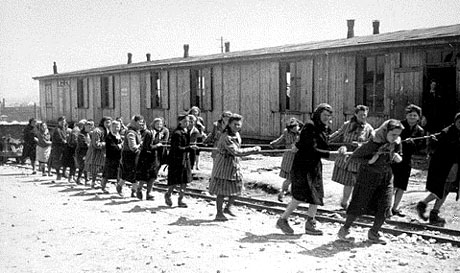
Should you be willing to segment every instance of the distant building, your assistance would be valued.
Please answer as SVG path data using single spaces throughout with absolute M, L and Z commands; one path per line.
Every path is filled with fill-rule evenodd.
M 430 92 L 430 80 L 436 78 L 438 92 L 442 92 L 442 99 L 434 107 L 443 111 L 439 124 L 450 123 L 455 112 L 460 110 L 460 25 L 400 31 L 379 34 L 379 21 L 373 21 L 374 35 L 355 37 L 353 28 L 354 20 L 348 20 L 348 38 L 234 52 L 230 52 L 230 45 L 226 46 L 226 53 L 201 56 L 189 56 L 189 45 L 184 45 L 184 57 L 161 60 L 150 60 L 150 53 L 145 62 L 132 63 L 130 53 L 126 64 L 95 68 L 59 74 L 55 65 L 53 74 L 33 78 L 39 81 L 41 115 L 44 120 L 56 120 L 61 114 L 74 121 L 83 118 L 91 118 L 97 121 L 103 116 L 122 117 L 127 122 L 133 114 L 142 114 L 149 122 L 155 117 L 164 117 L 169 127 L 175 127 L 177 114 L 194 106 L 200 107 L 207 129 L 226 110 L 242 114 L 245 119 L 242 135 L 251 138 L 268 139 L 279 135 L 287 119 L 294 116 L 302 120 L 308 119 L 315 106 L 323 101 L 331 104 L 334 109 L 333 129 L 337 128 L 352 115 L 355 104 L 364 104 L 370 107 L 369 120 L 375 127 L 388 118 L 403 118 L 405 105 L 414 103 L 423 107 Z
M 35 103 L 34 105 L 20 106 L 7 107 L 5 102 L 4 98 L 0 104 L 0 121 L 13 122 L 13 121 L 22 122 L 28 122 L 30 118 L 32 118 L 41 119 L 40 110 L 40 109 Z

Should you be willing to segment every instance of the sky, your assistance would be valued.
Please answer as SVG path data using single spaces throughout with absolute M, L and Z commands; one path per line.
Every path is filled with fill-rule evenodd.
M 220 53 L 221 39 L 230 43 L 230 51 L 235 51 L 324 40 L 345 38 L 347 32 L 346 19 L 355 19 L 355 36 L 372 35 L 372 20 L 380 20 L 380 33 L 402 30 L 460 24 L 460 0 L 366 0 L 309 1 L 305 0 L 213 0 L 175 0 L 171 1 L 147 0 L 88 0 L 25 0 L 21 1 L 1 0 L 0 5 L 0 98 L 5 98 L 7 103 L 38 102 L 39 85 L 32 77 L 52 74 L 53 61 L 57 63 L 58 73 L 126 63 L 128 51 L 133 54 L 133 62 L 145 62 L 145 54 L 150 53 L 153 59 L 163 59 L 183 56 L 183 44 L 190 44 L 190 56 Z

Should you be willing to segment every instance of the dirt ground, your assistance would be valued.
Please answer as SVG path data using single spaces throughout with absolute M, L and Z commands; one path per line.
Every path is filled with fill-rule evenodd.
M 386 234 L 387 246 L 370 244 L 366 239 L 367 229 L 355 227 L 351 231 L 356 240 L 353 244 L 337 241 L 336 234 L 340 226 L 332 223 L 320 223 L 325 235 L 317 237 L 303 234 L 303 219 L 292 219 L 291 223 L 295 231 L 294 235 L 284 235 L 274 226 L 278 216 L 242 207 L 236 207 L 237 216 L 226 222 L 214 222 L 215 203 L 187 197 L 188 208 L 178 208 L 176 195 L 173 199 L 173 207 L 165 207 L 163 195 L 159 192 L 154 192 L 155 200 L 149 201 L 118 197 L 112 184 L 109 194 L 101 194 L 99 189 L 92 190 L 86 187 L 68 183 L 64 180 L 54 182 L 51 178 L 31 174 L 29 169 L 5 165 L 0 167 L 0 272 L 332 272 L 460 272 L 460 249 L 447 244 L 426 241 L 417 236 L 410 237 L 404 234 L 397 237 Z M 260 189 L 278 189 L 282 179 L 277 177 L 281 158 L 256 155 L 248 158 L 242 162 L 245 178 L 249 185 L 259 184 L 258 189 L 246 191 L 246 195 L 273 198 Z M 408 191 L 403 200 L 403 209 L 410 214 L 406 219 L 416 218 L 413 207 L 418 200 L 425 196 L 423 180 L 426 174 L 422 171 L 415 171 Z M 329 161 L 324 161 L 326 197 L 326 208 L 337 208 L 341 187 L 329 180 L 333 164 Z M 203 153 L 200 171 L 195 173 L 196 179 L 192 184 L 205 188 L 210 169 L 209 154 Z M 458 204 L 453 196 L 449 196 L 444 213 L 450 226 L 458 226 Z

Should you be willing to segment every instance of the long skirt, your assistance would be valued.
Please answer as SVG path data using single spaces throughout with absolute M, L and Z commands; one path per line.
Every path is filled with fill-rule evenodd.
M 369 168 L 367 164 L 362 164 L 357 177 L 357 182 L 354 188 L 351 200 L 347 210 L 347 214 L 358 216 L 365 214 L 386 217 L 391 215 L 391 206 L 393 190 L 392 175 L 392 171 L 383 171 L 377 172 L 376 170 Z
M 356 182 L 356 177 L 359 165 L 359 163 L 355 162 L 348 162 L 347 160 L 347 156 L 343 155 L 339 155 L 336 159 L 334 165 L 332 177 L 332 181 L 334 181 L 345 186 L 354 186 Z
M 191 168 L 190 160 L 188 156 L 189 155 L 183 155 L 185 156 L 179 158 L 175 158 L 169 162 L 168 171 L 168 180 L 167 184 L 168 186 L 184 184 L 190 183 L 192 179 Z
M 304 166 L 303 162 L 298 163 L 294 162 L 291 172 L 291 182 L 292 180 L 291 189 L 292 195 L 294 199 L 311 204 L 319 205 L 323 205 L 324 190 L 323 186 L 322 173 L 322 164 L 320 160 L 316 164 L 308 166 Z
M 402 163 L 392 164 L 392 170 L 394 175 L 394 179 L 393 183 L 395 188 L 397 188 L 401 189 L 405 191 L 407 190 L 408 183 L 411 171 L 411 165 Z
M 295 155 L 296 154 L 290 151 L 286 151 L 283 155 L 281 164 L 281 168 L 279 176 L 286 179 L 290 179 L 290 173 Z
M 72 169 L 76 168 L 75 167 L 75 161 L 74 156 L 75 152 L 75 148 L 70 147 L 66 146 L 63 152 L 62 161 L 62 166 L 64 167 L 68 167 Z
M 139 157 L 138 162 L 136 169 L 136 180 L 141 181 L 148 181 L 152 179 L 156 179 L 160 165 L 160 162 L 158 158 L 155 153 L 141 153 Z
M 138 155 L 134 152 L 130 151 L 122 151 L 122 155 L 120 167 L 120 178 L 123 180 L 128 181 L 134 183 L 136 180 L 136 167 L 138 159 Z
M 120 164 L 120 158 L 110 159 L 112 158 L 106 158 L 102 177 L 108 179 L 117 179 L 118 177 L 118 172 Z
M 47 163 L 49 159 L 51 151 L 51 146 L 41 147 L 42 146 L 37 146 L 36 149 L 36 158 L 39 163 Z
M 233 196 L 237 196 L 241 195 L 242 191 L 244 188 L 242 180 L 240 178 L 236 180 L 230 180 L 218 178 L 211 178 L 209 188 L 209 193 L 213 195 Z
M 56 169 L 59 169 L 61 166 L 62 168 L 62 158 L 65 147 L 65 145 L 52 145 L 50 157 L 49 162 L 50 166 Z

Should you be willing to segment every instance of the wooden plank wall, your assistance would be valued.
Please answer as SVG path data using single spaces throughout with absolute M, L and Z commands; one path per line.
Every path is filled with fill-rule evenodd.
M 120 98 L 121 106 L 121 116 L 126 124 L 130 121 L 131 117 L 130 112 L 131 114 L 131 104 L 130 99 L 131 101 L 130 90 L 130 77 L 129 73 L 122 73 L 120 76 L 120 89 L 121 93 L 120 94 L 121 100 Z
M 241 76 L 241 88 L 240 113 L 244 118 L 244 124 L 242 132 L 248 135 L 260 135 L 260 114 L 259 110 L 260 104 L 259 96 L 260 92 L 259 90 L 260 74 L 260 65 L 259 61 L 254 63 L 244 64 L 240 66 Z

